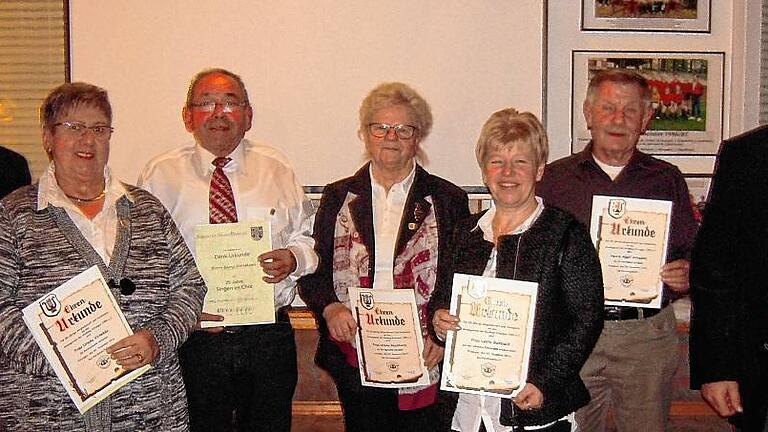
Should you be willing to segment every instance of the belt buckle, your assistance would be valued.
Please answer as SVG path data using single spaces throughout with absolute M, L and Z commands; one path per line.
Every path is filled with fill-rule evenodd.
M 606 306 L 608 307 L 604 307 L 604 319 L 607 320 L 621 320 L 622 318 L 621 310 L 619 307 L 613 306 Z

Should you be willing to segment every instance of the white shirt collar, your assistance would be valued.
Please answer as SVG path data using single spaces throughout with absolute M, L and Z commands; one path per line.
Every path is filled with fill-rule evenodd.
M 481 216 L 473 230 L 480 229 L 483 233 L 484 239 L 490 242 L 493 242 L 493 235 L 492 222 L 497 209 L 492 203 L 492 205 L 485 214 Z M 504 233 L 504 235 L 511 235 L 523 233 L 529 229 L 538 218 L 544 209 L 544 202 L 541 197 L 535 196 L 537 204 L 536 208 L 532 214 L 520 225 L 512 232 Z
M 391 193 L 393 192 L 407 195 L 415 179 L 416 163 L 414 163 L 411 172 L 402 180 L 392 185 L 389 191 Z M 375 193 L 380 193 L 385 196 L 385 192 L 384 188 L 375 178 L 372 171 L 372 163 L 369 167 L 369 174 L 371 182 L 372 190 Z
M 223 169 L 227 172 L 231 172 L 244 171 L 245 150 L 245 146 L 243 143 L 244 138 L 228 156 L 231 160 Z M 213 171 L 214 167 L 212 163 L 216 156 L 204 148 L 198 143 L 196 142 L 195 147 L 195 151 L 202 174 L 207 175 Z
M 38 197 L 37 210 L 45 209 L 50 204 L 63 208 L 67 207 L 77 209 L 77 206 L 70 200 L 59 186 L 55 177 L 55 165 L 52 161 L 39 180 L 38 189 Z M 105 195 L 104 208 L 108 208 L 114 206 L 117 200 L 124 195 L 132 202 L 134 202 L 134 198 L 131 193 L 127 190 L 123 183 L 113 178 L 110 167 L 105 166 L 104 170 L 105 186 Z

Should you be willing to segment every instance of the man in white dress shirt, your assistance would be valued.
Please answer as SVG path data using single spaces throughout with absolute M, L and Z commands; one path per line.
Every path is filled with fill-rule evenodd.
M 311 233 L 314 211 L 286 158 L 274 148 L 244 139 L 244 133 L 251 128 L 252 110 L 244 84 L 239 76 L 222 68 L 199 72 L 192 80 L 182 114 L 185 126 L 196 141 L 156 157 L 146 165 L 138 184 L 157 196 L 171 213 L 190 249 L 195 252 L 194 227 L 214 221 L 211 182 L 216 166 L 223 170 L 228 193 L 234 196 L 233 215 L 240 222 L 265 218 L 271 221 L 273 250 L 257 257 L 267 276 L 263 279 L 274 284 L 276 324 L 208 328 L 195 332 L 179 350 L 183 375 L 187 389 L 192 431 L 236 430 L 241 431 L 267 430 L 289 432 L 291 422 L 291 402 L 297 379 L 295 340 L 286 310 L 295 297 L 295 282 L 301 276 L 314 272 L 318 262 Z M 224 317 L 203 311 L 202 321 L 220 321 Z

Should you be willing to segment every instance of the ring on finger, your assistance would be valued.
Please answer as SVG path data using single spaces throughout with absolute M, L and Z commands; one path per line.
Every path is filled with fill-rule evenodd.
M 137 353 L 136 356 L 136 358 L 137 356 L 139 361 L 141 364 L 144 360 L 144 359 L 141 353 Z

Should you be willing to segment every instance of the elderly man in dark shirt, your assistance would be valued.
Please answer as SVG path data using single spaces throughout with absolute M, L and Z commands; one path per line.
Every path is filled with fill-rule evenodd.
M 604 329 L 593 352 L 581 371 L 582 378 L 589 389 L 592 401 L 575 415 L 580 431 L 605 431 L 608 411 L 612 411 L 614 421 L 619 431 L 664 431 L 671 400 L 670 384 L 678 362 L 675 316 L 669 303 L 672 292 L 680 294 L 688 291 L 689 256 L 696 228 L 686 184 L 679 170 L 670 164 L 640 152 L 637 148 L 638 139 L 645 131 L 652 117 L 650 89 L 642 76 L 627 70 L 599 71 L 590 82 L 583 111 L 593 139 L 582 152 L 548 164 L 536 193 L 547 203 L 570 211 L 589 228 L 593 195 L 604 195 L 672 201 L 671 230 L 666 263 L 661 270 L 661 279 L 666 285 L 661 309 L 606 306 Z
M 0 199 L 19 187 L 31 184 L 31 178 L 26 159 L 21 155 L 0 145 Z

